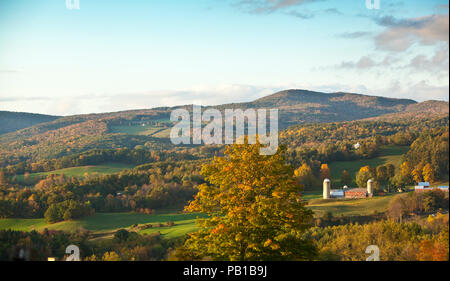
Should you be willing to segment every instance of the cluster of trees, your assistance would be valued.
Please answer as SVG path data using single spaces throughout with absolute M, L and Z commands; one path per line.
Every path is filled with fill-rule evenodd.
M 368 166 L 361 167 L 355 176 L 350 175 L 347 170 L 343 170 L 340 179 L 340 184 L 350 186 L 355 180 L 357 185 L 362 188 L 366 188 L 368 179 L 371 179 L 375 181 L 375 188 L 377 192 L 383 187 L 389 189 L 395 176 L 396 170 L 395 166 L 393 164 L 379 165 L 375 168 Z M 316 165 L 312 167 L 304 162 L 300 167 L 295 170 L 294 174 L 300 184 L 304 189 L 309 190 L 316 188 L 320 188 L 324 179 L 327 178 L 331 179 L 331 172 L 328 164 L 315 163 Z
M 436 129 L 448 127 L 449 121 L 448 117 L 445 117 L 437 119 L 421 120 L 363 121 L 342 122 L 322 124 L 304 124 L 292 127 L 280 133 L 280 142 L 288 146 L 287 153 L 287 161 L 295 166 L 305 163 L 313 167 L 315 162 L 326 163 L 330 163 L 334 161 L 347 161 L 359 159 L 366 159 L 376 157 L 382 145 L 394 145 L 409 146 L 420 136 L 424 129 Z M 355 150 L 354 145 L 359 142 L 360 147 Z
M 444 127 L 423 132 L 413 143 L 409 151 L 405 156 L 400 168 L 393 181 L 394 185 L 401 187 L 415 184 L 419 182 L 426 181 L 431 183 L 443 180 L 448 180 L 449 170 L 449 134 L 448 127 Z
M 150 212 L 157 209 L 183 205 L 193 198 L 196 192 L 194 186 L 203 183 L 203 177 L 199 174 L 200 162 L 194 161 L 187 161 L 183 162 L 166 162 L 156 163 L 141 170 L 126 170 L 118 174 L 95 176 L 90 176 L 80 179 L 74 177 L 70 178 L 63 175 L 51 175 L 37 183 L 34 187 L 28 188 L 18 187 L 14 188 L 4 186 L 0 187 L 0 218 L 42 218 L 51 205 L 62 203 L 69 200 L 73 200 L 84 206 L 88 201 L 90 207 L 97 212 L 118 212 L 125 211 Z M 64 213 L 51 211 L 54 213 L 59 213 L 58 218 L 64 217 Z
M 58 116 L 54 116 L 38 114 L 17 112 L 0 111 L 0 120 L 2 120 L 0 127 L 0 134 L 2 134 L 18 130 L 35 125 L 40 123 L 49 122 L 59 118 Z
M 449 196 L 448 192 L 441 191 L 436 189 L 431 191 L 423 192 L 414 192 L 394 197 L 391 201 L 387 213 L 388 217 L 397 220 L 402 221 L 404 217 L 409 217 L 413 215 L 420 215 L 426 213 L 432 213 L 436 212 L 440 210 L 448 210 L 449 206 Z
M 424 131 L 412 144 L 407 154 L 403 158 L 403 162 L 397 170 L 392 164 L 383 165 L 373 168 L 366 166 L 360 169 L 356 176 L 356 181 L 359 187 L 364 187 L 368 179 L 372 179 L 376 181 L 376 187 L 383 186 L 394 186 L 398 188 L 403 188 L 409 185 L 413 185 L 419 182 L 426 181 L 432 183 L 441 180 L 448 180 L 449 170 L 449 134 L 448 127 Z
M 443 128 L 437 129 L 427 131 L 420 135 L 412 144 L 409 152 L 408 152 L 404 163 L 405 169 L 410 169 L 414 182 L 426 181 L 431 182 L 438 180 L 448 179 L 449 171 L 449 130 L 447 126 Z
M 90 206 L 90 202 L 82 203 L 78 202 L 74 200 L 69 200 L 58 203 L 55 203 L 50 205 L 46 211 L 44 215 L 45 219 L 47 223 L 54 223 L 65 220 L 71 220 L 95 214 L 94 213 L 94 209 Z
M 202 173 L 205 177 L 206 183 L 199 186 L 199 190 L 194 200 L 186 207 L 186 211 L 206 213 L 210 217 L 199 221 L 200 231 L 191 234 L 183 246 L 179 248 L 172 254 L 171 258 L 177 260 L 201 260 L 205 259 L 220 260 L 309 260 L 315 258 L 316 250 L 310 240 L 301 239 L 301 235 L 313 222 L 312 211 L 305 207 L 305 203 L 301 198 L 299 193 L 301 189 L 294 176 L 293 168 L 286 164 L 283 148 L 279 150 L 274 156 L 266 156 L 259 153 L 260 145 L 236 144 L 227 148 L 224 157 L 217 157 L 209 164 L 203 166 Z
M 389 188 L 396 174 L 396 167 L 392 164 L 388 164 L 384 165 L 380 165 L 375 168 L 368 166 L 364 166 L 360 168 L 356 175 L 356 182 L 358 186 L 362 188 L 366 188 L 368 179 L 374 180 L 375 187 L 375 191 L 380 191 L 381 187 L 385 187 L 389 192 Z M 344 174 L 341 176 L 344 177 Z
M 24 252 L 29 251 L 29 260 L 36 261 L 46 261 L 48 257 L 64 257 L 65 253 L 66 247 L 72 244 L 76 245 L 80 248 L 81 252 L 87 252 L 91 251 L 91 247 L 88 244 L 89 232 L 85 231 L 78 231 L 73 233 L 58 231 L 54 231 L 45 229 L 43 232 L 32 231 L 28 232 L 9 230 L 0 230 L 0 261 L 12 261 L 20 258 L 20 249 Z
M 92 236 L 90 232 L 82 229 L 73 233 L 49 230 L 46 229 L 41 232 L 34 231 L 28 232 L 8 230 L 0 230 L 0 261 L 10 261 L 20 259 L 19 251 L 30 252 L 24 258 L 34 261 L 46 261 L 48 257 L 55 257 L 59 260 L 64 260 L 67 256 L 65 252 L 66 247 L 70 245 L 77 245 L 80 250 L 80 259 L 86 261 L 147 261 L 162 260 L 166 258 L 169 251 L 181 242 L 174 240 L 169 240 L 163 239 L 158 233 L 150 235 L 140 235 L 135 232 L 129 232 L 123 229 L 116 232 L 113 239 L 107 240 L 91 240 Z
M 439 219 L 433 219 L 420 223 L 416 222 L 402 223 L 396 222 L 392 220 L 385 220 L 362 225 L 358 224 L 349 224 L 327 227 L 315 227 L 308 229 L 303 238 L 313 241 L 318 250 L 318 260 L 328 261 L 332 260 L 337 261 L 364 261 L 369 256 L 364 252 L 369 245 L 377 245 L 380 250 L 380 260 L 385 261 L 415 261 L 419 260 L 438 261 L 448 261 L 449 257 L 449 232 L 448 215 L 444 216 L 441 214 Z
M 133 149 L 124 148 L 116 149 L 98 149 L 89 151 L 84 153 L 66 156 L 60 158 L 42 161 L 30 164 L 25 161 L 15 165 L 8 166 L 4 169 L 4 173 L 10 176 L 21 174 L 53 171 L 65 168 L 92 165 L 96 165 L 109 162 L 124 163 L 138 165 L 149 163 L 164 161 L 175 161 L 194 160 L 199 158 L 186 150 L 182 151 L 167 150 L 159 151 L 150 151 L 141 146 L 138 146 Z

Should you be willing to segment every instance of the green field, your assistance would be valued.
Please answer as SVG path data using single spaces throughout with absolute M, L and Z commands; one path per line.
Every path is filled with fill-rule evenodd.
M 119 133 L 133 135 L 139 135 L 150 136 L 158 138 L 168 138 L 170 133 L 171 128 L 171 122 L 167 119 L 162 119 L 158 120 L 152 120 L 152 122 L 161 122 L 159 123 L 141 125 L 143 124 L 118 125 L 114 125 L 109 127 L 109 131 L 112 133 Z
M 406 146 L 386 146 L 381 148 L 380 154 L 381 156 L 371 159 L 367 159 L 352 161 L 342 161 L 334 162 L 329 164 L 330 171 L 331 173 L 332 183 L 341 186 L 340 182 L 340 178 L 343 170 L 347 170 L 348 173 L 354 178 L 359 169 L 364 166 L 368 165 L 375 168 L 380 165 L 392 164 L 396 167 L 399 167 L 401 163 L 402 155 L 406 153 L 410 148 Z
M 327 212 L 331 212 L 335 216 L 339 216 L 343 215 L 346 216 L 361 215 L 361 216 L 373 214 L 375 211 L 380 212 L 385 212 L 388 208 L 390 200 L 396 195 L 388 195 L 386 196 L 379 197 L 360 199 L 341 200 L 325 201 L 321 201 L 317 203 L 312 202 L 307 207 L 315 212 L 315 216 L 321 216 Z
M 46 228 L 53 230 L 60 230 L 72 232 L 81 228 L 91 231 L 99 237 L 110 235 L 119 229 L 128 228 L 135 224 L 163 223 L 164 224 L 169 221 L 175 222 L 175 226 L 169 227 L 165 226 L 161 227 L 155 227 L 140 231 L 140 233 L 152 233 L 159 232 L 167 238 L 177 237 L 196 230 L 196 226 L 195 221 L 197 217 L 206 217 L 202 214 L 187 214 L 183 213 L 179 214 L 174 213 L 164 214 L 157 214 L 151 215 L 135 213 L 98 213 L 93 216 L 77 220 L 61 222 L 53 224 L 46 224 L 44 219 L 0 219 L 0 229 L 9 229 L 25 231 L 29 231 L 33 230 L 40 231 Z
M 151 136 L 158 138 L 169 138 L 170 136 L 171 128 L 168 128 L 161 130 Z
M 9 229 L 25 231 L 30 231 L 32 230 L 41 231 L 46 228 L 51 230 L 76 231 L 79 229 L 84 229 L 92 231 L 96 238 L 107 238 L 112 236 L 115 231 L 122 228 L 134 231 L 133 225 L 139 225 L 151 224 L 155 227 L 137 230 L 142 234 L 147 234 L 159 232 L 166 238 L 175 238 L 197 230 L 196 222 L 196 218 L 206 218 L 204 214 L 171 213 L 155 214 L 151 215 L 128 212 L 130 213 L 98 213 L 93 216 L 77 220 L 61 222 L 53 224 L 46 224 L 44 219 L 0 219 L 0 229 Z M 313 200 L 307 207 L 315 212 L 315 216 L 321 216 L 326 212 L 331 212 L 334 216 L 371 215 L 376 211 L 383 212 L 387 210 L 390 200 L 396 195 L 388 195 L 388 196 L 369 198 L 365 199 L 337 200 L 331 201 Z M 160 223 L 164 224 L 171 220 L 176 224 L 171 227 L 165 226 L 157 227 L 153 224 Z M 309 199 L 320 198 L 320 194 L 312 194 Z
M 309 200 L 322 198 L 323 194 L 322 190 L 318 191 L 319 190 L 315 190 L 313 191 L 307 191 L 303 192 L 302 198 L 305 200 Z
M 76 177 L 80 178 L 84 176 L 85 173 L 92 174 L 111 174 L 118 173 L 126 169 L 132 169 L 136 166 L 134 165 L 119 163 L 105 163 L 100 165 L 84 166 L 67 168 L 48 172 L 34 173 L 30 174 L 30 178 L 32 179 L 45 177 L 50 174 L 54 174 L 59 175 L 63 174 L 69 177 Z M 20 183 L 24 181 L 24 176 L 18 174 L 17 179 Z
M 198 230 L 198 228 L 196 224 L 196 219 L 191 219 L 189 220 L 185 220 L 177 221 L 175 226 L 169 227 L 155 227 L 139 231 L 140 234 L 149 234 L 159 232 L 166 238 L 174 238 L 183 236 L 188 233 L 194 232 Z
M 121 133 L 133 135 L 142 135 L 149 136 L 161 129 L 160 127 L 152 126 L 146 126 L 144 127 L 140 125 L 122 125 L 120 126 L 111 126 L 110 128 L 110 132 L 113 133 Z

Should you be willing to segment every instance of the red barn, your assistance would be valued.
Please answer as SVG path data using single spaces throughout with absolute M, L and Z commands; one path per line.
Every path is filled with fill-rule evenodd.
M 348 189 L 344 190 L 344 197 L 347 198 L 367 198 L 368 196 L 367 189 L 361 188 L 351 188 L 353 189 Z

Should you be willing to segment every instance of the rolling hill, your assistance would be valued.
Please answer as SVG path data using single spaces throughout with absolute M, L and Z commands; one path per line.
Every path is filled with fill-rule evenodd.
M 397 99 L 341 92 L 333 93 L 326 93 L 303 90 L 284 90 L 248 103 L 232 104 L 228 104 L 214 107 L 219 109 L 230 108 L 278 108 L 280 111 L 280 128 L 283 128 L 300 123 L 319 123 L 342 121 L 349 121 L 378 116 L 390 113 L 394 113 L 403 111 L 409 106 L 416 104 L 418 102 L 407 99 Z
M 370 120 L 389 120 L 394 119 L 398 120 L 403 119 L 421 119 L 438 118 L 449 115 L 449 102 L 443 101 L 430 100 L 419 103 L 413 104 L 408 106 L 402 111 L 394 113 L 385 114 L 380 116 L 368 118 Z
M 172 124 L 169 119 L 171 110 L 175 108 L 163 107 L 159 108 L 62 117 L 47 117 L 50 121 L 12 132 L 0 135 L 0 166 L 10 165 L 26 161 L 34 162 L 83 152 L 93 149 L 104 149 L 126 147 L 131 148 L 144 144 L 160 148 L 167 148 L 172 146 L 168 137 L 168 133 Z M 408 114 L 419 115 L 422 111 L 431 112 L 445 112 L 442 102 L 434 102 L 418 103 L 412 100 L 380 97 L 348 93 L 325 93 L 302 90 L 286 90 L 256 100 L 252 102 L 220 105 L 207 107 L 222 110 L 229 108 L 275 108 L 279 109 L 279 128 L 284 129 L 292 125 L 312 123 L 320 123 L 357 120 L 367 118 L 396 118 L 397 114 Z M 42 121 L 46 118 L 37 116 L 35 122 Z M 191 109 L 190 105 L 186 105 L 182 108 Z M 9 115 L 16 116 L 19 121 L 22 115 Z
M 2 134 L 15 131 L 35 125 L 41 123 L 49 122 L 61 118 L 58 116 L 54 116 L 39 114 L 28 113 L 18 112 L 0 111 L 0 134 Z

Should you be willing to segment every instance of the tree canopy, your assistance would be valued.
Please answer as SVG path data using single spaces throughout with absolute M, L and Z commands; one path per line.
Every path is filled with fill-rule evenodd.
M 203 166 L 202 171 L 207 183 L 200 185 L 198 194 L 186 209 L 192 212 L 203 212 L 209 215 L 208 219 L 199 220 L 200 231 L 190 235 L 184 246 L 202 259 L 225 260 L 311 260 L 315 255 L 316 251 L 311 242 L 301 238 L 302 233 L 309 228 L 313 218 L 313 212 L 305 208 L 305 204 L 300 195 L 301 188 L 294 177 L 294 169 L 285 163 L 283 147 L 273 156 L 259 155 L 261 144 L 251 145 L 244 143 L 227 147 L 224 157 L 215 157 L 211 163 Z

